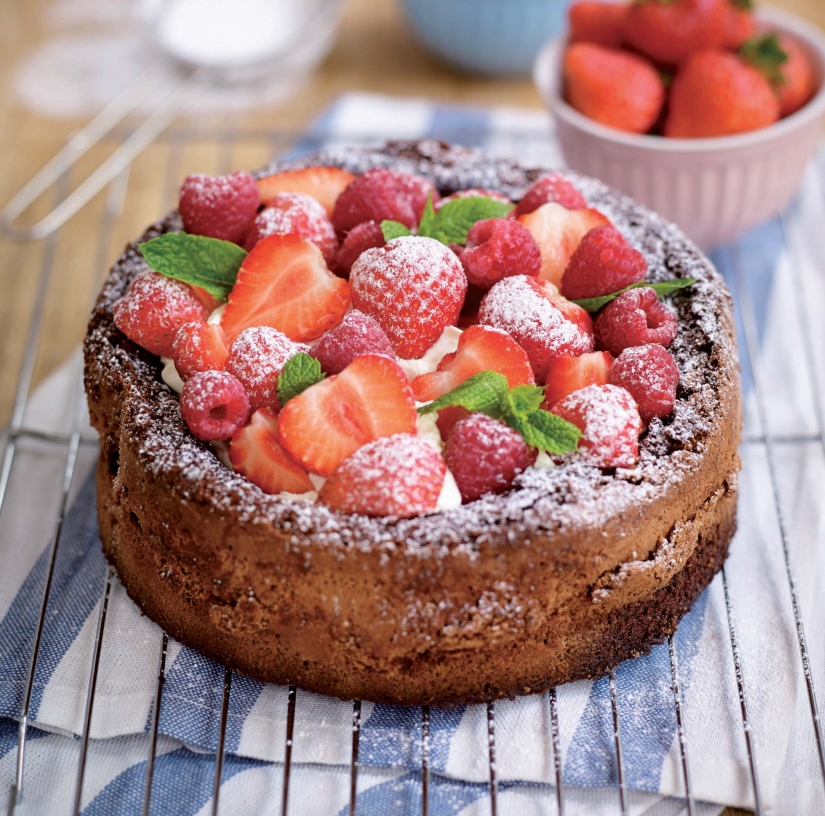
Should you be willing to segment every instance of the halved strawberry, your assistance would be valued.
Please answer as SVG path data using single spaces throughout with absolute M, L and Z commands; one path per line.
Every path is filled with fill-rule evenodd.
M 395 361 L 383 355 L 367 354 L 355 358 L 340 374 L 332 376 L 310 387 L 289 401 L 282 409 L 279 420 L 280 438 L 284 447 L 310 471 L 327 476 L 348 456 L 365 444 L 378 438 L 399 433 L 415 433 L 417 417 L 413 394 L 403 370 Z
M 350 305 L 349 284 L 329 271 L 320 250 L 311 242 L 293 233 L 264 237 L 246 257 L 239 271 L 221 322 L 230 346 L 244 329 L 266 325 L 278 330 L 294 341 L 298 342 L 316 338 L 340 322 Z
M 439 363 L 436 371 L 423 374 L 415 378 L 411 385 L 417 401 L 428 402 L 445 394 L 470 377 L 483 371 L 490 370 L 503 374 L 511 387 L 535 382 L 529 359 L 526 353 L 506 331 L 474 324 L 461 334 L 456 352 L 445 355 Z
M 222 370 L 226 363 L 229 352 L 223 331 L 220 325 L 196 321 L 183 325 L 178 331 L 172 344 L 172 356 L 178 373 L 182 379 L 186 380 L 195 373 L 211 370 Z
M 600 211 L 591 208 L 575 210 L 570 210 L 554 202 L 549 202 L 530 213 L 520 216 L 518 220 L 528 229 L 537 243 L 541 253 L 542 264 L 539 277 L 550 281 L 558 286 L 572 256 L 585 234 L 596 227 L 608 225 L 612 223 Z
M 275 494 L 285 491 L 292 493 L 302 493 L 314 490 L 314 487 L 303 467 L 294 460 L 279 442 L 278 416 L 268 408 L 261 408 L 253 413 L 249 424 L 237 430 L 232 436 L 229 451 L 229 457 L 234 469 L 266 493 Z
M 538 283 L 538 288 L 542 295 L 554 305 L 564 316 L 568 320 L 574 323 L 585 333 L 593 334 L 594 329 L 593 320 L 588 312 L 580 306 L 564 297 L 559 291 L 557 286 L 546 280 Z
M 550 361 L 546 382 L 545 399 L 541 407 L 551 411 L 554 405 L 569 394 L 591 385 L 605 385 L 608 381 L 608 373 L 615 359 L 606 351 L 597 351 L 575 357 L 571 355 L 561 355 Z
M 285 171 L 262 179 L 257 182 L 261 203 L 265 202 L 279 193 L 303 193 L 311 196 L 321 203 L 330 217 L 336 201 L 341 192 L 354 180 L 355 176 L 347 171 L 333 167 L 318 166 L 303 169 Z
M 189 285 L 193 295 L 207 310 L 210 313 L 222 305 L 221 301 L 215 298 L 206 290 L 201 287 L 189 284 Z

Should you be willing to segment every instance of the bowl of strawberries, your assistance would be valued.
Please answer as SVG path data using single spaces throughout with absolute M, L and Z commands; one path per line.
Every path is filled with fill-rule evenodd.
M 752 9 L 750 0 L 635 0 L 631 3 L 578 1 L 570 5 L 568 37 L 549 42 L 536 59 L 533 79 L 556 119 L 559 139 L 567 164 L 574 170 L 603 179 L 675 222 L 705 251 L 733 241 L 752 228 L 777 215 L 794 197 L 820 137 L 825 101 L 825 36 L 812 24 L 777 9 Z

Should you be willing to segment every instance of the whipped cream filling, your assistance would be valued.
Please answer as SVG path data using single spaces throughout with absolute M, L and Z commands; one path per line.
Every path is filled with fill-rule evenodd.
M 434 372 L 442 358 L 447 354 L 456 351 L 462 330 L 454 326 L 447 326 L 433 346 L 420 358 L 412 360 L 398 359 L 397 361 L 411 382 L 418 376 L 422 374 Z

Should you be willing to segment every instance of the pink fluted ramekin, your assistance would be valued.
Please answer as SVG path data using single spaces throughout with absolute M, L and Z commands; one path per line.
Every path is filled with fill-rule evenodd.
M 815 26 L 792 15 L 772 9 L 762 9 L 756 13 L 762 29 L 791 34 L 799 40 L 815 61 L 819 84 L 817 95 L 802 109 L 772 126 L 740 135 L 706 139 L 675 139 L 626 133 L 600 124 L 576 111 L 564 101 L 561 63 L 566 42 L 560 38 L 547 43 L 534 64 L 534 80 L 549 109 L 555 114 L 559 139 L 567 165 L 572 169 L 600 179 L 626 193 L 678 225 L 703 249 L 708 250 L 737 239 L 751 228 L 777 215 L 795 197 L 806 167 L 822 135 L 822 117 L 825 110 L 825 37 Z

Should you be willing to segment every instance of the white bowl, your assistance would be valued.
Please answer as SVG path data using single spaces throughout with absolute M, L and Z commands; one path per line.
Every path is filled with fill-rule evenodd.
M 598 178 L 624 192 L 680 226 L 705 251 L 736 239 L 753 227 L 777 215 L 792 200 L 799 187 L 808 162 L 820 138 L 822 116 L 825 111 L 825 37 L 815 26 L 794 16 L 772 9 L 760 9 L 757 13 L 760 28 L 788 33 L 797 38 L 815 60 L 820 90 L 803 109 L 769 127 L 739 135 L 705 139 L 676 139 L 627 133 L 602 125 L 579 113 L 564 101 L 561 65 L 566 42 L 558 38 L 546 44 L 534 63 L 534 80 L 546 104 L 556 116 L 558 136 L 566 162 L 571 169 Z

